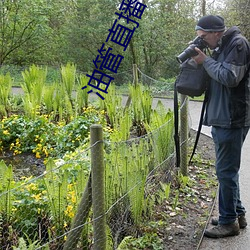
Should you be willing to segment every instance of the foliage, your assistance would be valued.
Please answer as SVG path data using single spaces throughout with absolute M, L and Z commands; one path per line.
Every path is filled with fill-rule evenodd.
M 88 107 L 89 103 L 89 96 L 87 92 L 82 90 L 82 87 L 87 85 L 88 81 L 88 80 L 87 76 L 83 75 L 80 75 L 78 78 L 78 84 L 76 92 L 76 110 L 77 114 L 80 114 L 83 109 Z
M 33 250 L 37 249 L 40 245 L 39 241 L 36 241 L 32 242 L 32 240 L 30 240 L 28 236 L 26 236 L 28 243 L 26 243 L 25 239 L 21 237 L 20 237 L 18 241 L 18 245 L 16 248 L 14 245 L 13 250 Z M 44 250 L 48 250 L 50 248 L 44 248 Z
M 72 64 L 68 63 L 66 66 L 62 66 L 61 69 L 62 85 L 65 90 L 66 93 L 70 101 L 72 102 L 72 92 L 74 88 L 76 79 L 76 66 Z
M 104 101 L 100 101 L 100 108 L 106 112 L 107 116 L 107 121 L 111 128 L 114 128 L 119 126 L 120 124 L 121 126 L 121 120 L 123 116 L 123 109 L 121 104 L 121 100 L 122 100 L 121 96 L 117 95 L 115 85 L 110 85 L 109 88 L 109 93 L 105 99 Z
M 24 177 L 18 182 L 15 183 L 15 186 L 19 188 L 13 192 L 9 192 L 15 197 L 13 204 L 13 210 L 12 214 L 13 224 L 14 229 L 17 231 L 22 228 L 21 234 L 25 239 L 27 234 L 31 240 L 34 241 L 39 233 L 37 229 L 43 219 L 48 218 L 48 200 L 47 193 L 44 186 L 40 180 L 34 182 L 32 176 L 28 177 L 28 178 Z M 40 232 L 44 237 L 44 232 Z
M 136 126 L 138 135 L 140 136 L 144 134 L 145 133 L 144 128 L 144 123 L 150 123 L 152 107 L 152 97 L 151 93 L 148 89 L 144 89 L 143 85 L 139 84 L 135 85 L 130 85 L 129 87 L 132 105 L 133 125 Z
M 138 238 L 134 238 L 131 236 L 125 237 L 118 247 L 117 250 L 125 250 L 129 249 L 133 250 L 142 249 L 146 249 L 163 250 L 162 241 L 156 233 L 144 233 L 146 234 Z
M 46 44 L 46 39 L 44 39 L 47 35 L 48 30 L 49 28 L 46 24 L 46 18 L 45 14 L 47 10 L 47 7 L 44 1 L 37 1 L 18 0 L 14 2 L 8 1 L 1 1 L 0 5 L 1 11 L 1 26 L 0 24 L 1 40 L 0 65 L 1 65 L 8 60 L 17 63 L 22 64 L 22 58 L 26 61 L 25 56 L 21 55 L 24 53 L 26 56 L 42 47 Z
M 24 152 L 33 152 L 37 158 L 52 156 L 59 156 L 68 151 L 72 151 L 82 143 L 88 140 L 90 126 L 94 123 L 102 122 L 102 117 L 90 107 L 85 110 L 83 114 L 67 124 L 64 122 L 55 123 L 50 121 L 51 117 L 47 115 L 39 116 L 33 119 L 23 116 L 12 115 L 8 118 L 3 118 L 0 122 L 1 125 L 0 130 L 0 148 L 2 151 L 11 150 L 14 155 Z
M 165 109 L 162 103 L 159 101 L 155 110 L 153 112 L 152 110 L 151 119 L 151 123 L 147 123 L 145 124 L 146 130 L 149 132 L 147 133 L 152 132 L 151 136 L 152 142 L 155 158 L 159 163 L 165 160 L 170 154 L 173 150 L 174 144 L 172 136 L 173 134 L 174 123 L 173 116 L 173 112 L 170 111 L 166 113 Z
M 50 235 L 54 237 L 59 236 L 69 229 L 72 219 L 74 216 L 79 200 L 88 180 L 90 163 L 88 157 L 83 157 L 84 152 L 80 150 L 76 158 L 82 159 L 77 163 L 75 161 L 72 165 L 72 157 L 67 157 L 60 163 L 53 160 L 49 159 L 46 165 L 46 171 L 42 177 L 36 179 L 31 176 L 27 178 L 25 177 L 15 183 L 9 175 L 13 176 L 13 172 L 11 166 L 7 166 L 1 161 L 1 168 L 4 174 L 1 178 L 2 184 L 0 199 L 0 215 L 4 218 L 3 225 L 9 225 L 9 230 L 8 235 L 10 240 L 18 231 L 19 239 L 19 246 L 27 244 L 31 247 L 39 244 L 49 239 Z M 2 240 L 1 246 L 5 246 L 5 242 L 7 234 L 1 224 L 3 219 L 1 219 L 0 228 L 0 235 L 5 235 Z M 12 185 L 5 185 L 7 179 Z M 60 241 L 55 244 L 63 244 Z
M 38 113 L 34 116 L 22 114 L 5 117 L 0 121 L 0 144 L 2 152 L 10 150 L 15 154 L 26 152 L 33 152 L 37 158 L 45 158 L 46 171 L 36 179 L 32 177 L 18 180 L 12 190 L 6 193 L 13 195 L 12 209 L 10 212 L 6 207 L 11 219 L 9 223 L 13 229 L 9 233 L 14 239 L 19 229 L 23 228 L 22 233 L 19 232 L 19 242 L 8 243 L 14 246 L 23 245 L 29 246 L 42 244 L 52 240 L 54 244 L 60 247 L 64 244 L 65 240 L 61 235 L 67 234 L 75 214 L 79 200 L 88 180 L 90 169 L 89 152 L 85 151 L 89 143 L 89 130 L 91 124 L 98 123 L 103 124 L 105 136 L 106 208 L 110 211 L 107 217 L 111 239 L 109 245 L 118 246 L 123 237 L 119 228 L 131 227 L 137 230 L 152 211 L 153 205 L 147 206 L 151 201 L 149 197 L 145 198 L 145 192 L 148 175 L 152 167 L 158 163 L 160 155 L 162 160 L 166 159 L 171 147 L 166 145 L 164 140 L 170 140 L 169 134 L 172 130 L 172 113 L 165 110 L 159 103 L 156 110 L 152 110 L 152 96 L 149 90 L 139 85 L 132 87 L 132 105 L 124 109 L 121 103 L 121 97 L 116 94 L 115 86 L 111 86 L 109 95 L 105 101 L 100 103 L 99 109 L 91 106 L 85 98 L 84 104 L 69 94 L 73 92 L 72 79 L 76 80 L 75 69 L 68 65 L 69 69 L 64 75 L 68 88 L 54 85 L 50 85 L 51 89 L 43 91 L 53 98 L 46 100 L 42 94 L 39 110 L 43 115 Z M 74 115 L 69 119 L 63 116 L 65 109 L 65 100 L 59 98 L 63 92 L 67 96 Z M 34 66 L 24 74 L 27 83 L 34 82 L 40 70 Z M 136 240 L 135 247 L 146 247 L 150 238 L 155 244 L 156 248 L 159 244 L 156 235 L 152 238 L 146 237 Z M 138 130 L 135 134 L 134 120 L 144 129 L 144 136 L 138 138 Z M 23 88 L 32 95 L 32 84 L 26 84 Z M 57 121 L 54 112 L 61 110 L 61 120 Z M 90 238 L 92 227 L 88 226 L 84 229 L 89 231 Z M 81 83 L 85 82 L 86 78 L 79 78 Z M 136 100 L 140 100 L 140 105 L 136 105 Z M 116 215 L 121 219 L 115 220 Z M 61 91 L 57 98 L 57 91 Z M 50 158 L 55 156 L 58 160 Z M 53 105 L 58 105 L 56 109 Z M 162 132 L 161 127 L 165 127 Z M 83 242 L 88 242 L 88 238 Z
M 225 0 L 223 4 L 221 4 L 221 15 L 224 17 L 225 21 L 226 27 L 237 26 L 241 29 L 242 33 L 248 38 L 246 39 L 250 39 L 250 30 L 249 25 L 246 24 L 249 22 L 249 2 L 245 0 L 231 1 L 233 0 Z
M 0 162 L 0 194 L 1 192 L 0 201 L 0 214 L 5 217 L 5 221 L 8 223 L 10 222 L 10 218 L 13 204 L 13 196 L 10 192 L 10 191 L 13 187 L 14 181 L 12 166 L 7 167 L 2 159 Z
M 7 75 L 0 75 L 0 117 L 3 116 L 7 116 L 8 112 L 10 108 L 8 99 L 10 95 L 12 83 L 12 80 L 9 73 L 5 74 Z
M 24 91 L 24 96 L 23 100 L 25 113 L 30 117 L 34 118 L 39 112 L 40 106 L 42 101 L 43 91 L 46 79 L 47 72 L 47 68 L 43 69 L 38 67 L 34 65 L 32 65 L 29 69 L 22 72 L 24 83 L 20 85 Z
M 14 3 L 6 1 L 1 2 L 2 16 L 1 21 L 2 47 L 0 55 L 0 64 L 30 65 L 34 63 L 42 65 L 59 65 L 73 62 L 81 71 L 86 72 L 92 71 L 94 66 L 93 61 L 98 54 L 98 50 L 106 40 L 113 23 L 117 18 L 118 9 L 121 1 L 102 0 L 101 4 L 98 0 L 56 1 L 34 0 L 35 1 L 19 0 Z M 247 16 L 247 8 L 239 8 L 247 3 L 241 1 L 224 5 L 236 7 L 220 8 L 220 5 L 212 4 L 210 0 L 205 2 L 205 13 L 200 7 L 204 1 L 159 0 L 144 1 L 147 7 L 143 14 L 141 19 L 135 18 L 139 25 L 135 32 L 126 52 L 123 51 L 122 47 L 112 42 L 107 45 L 113 49 L 112 53 L 124 55 L 124 59 L 119 68 L 120 72 L 126 72 L 131 70 L 131 64 L 137 64 L 145 74 L 157 79 L 162 77 L 167 78 L 176 76 L 178 69 L 178 64 L 175 58 L 186 46 L 188 42 L 194 38 L 195 34 L 194 27 L 198 17 L 204 14 L 219 13 L 225 14 L 228 20 L 233 19 L 234 24 L 243 23 Z M 116 84 L 122 84 L 128 81 L 124 74 L 120 74 L 115 77 Z M 243 30 L 248 28 L 242 25 Z M 121 24 L 124 22 L 121 17 Z

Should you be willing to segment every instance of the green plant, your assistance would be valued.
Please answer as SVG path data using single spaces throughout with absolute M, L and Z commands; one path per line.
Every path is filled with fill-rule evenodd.
M 147 138 L 142 138 L 139 140 L 134 140 L 116 143 L 111 142 L 110 146 L 107 150 L 106 158 L 105 177 L 105 188 L 107 209 L 113 206 L 111 205 L 123 197 L 122 203 L 118 203 L 111 211 L 108 219 L 112 221 L 113 217 L 123 218 L 118 222 L 118 227 L 124 227 L 125 222 L 130 223 L 133 221 L 133 227 L 137 227 L 143 219 L 143 215 L 148 208 L 144 207 L 146 203 L 144 198 L 145 192 L 146 179 L 148 174 L 148 166 L 152 158 Z M 119 237 L 119 229 L 118 232 L 113 232 L 116 236 L 114 239 L 115 243 Z
M 72 97 L 72 92 L 74 88 L 76 79 L 76 67 L 74 64 L 68 63 L 67 62 L 66 66 L 61 66 L 61 71 L 62 85 L 66 92 L 67 96 L 72 104 L 73 104 Z
M 26 236 L 25 234 L 25 239 L 26 237 L 27 241 L 22 237 L 21 236 L 18 240 L 18 246 L 13 246 L 13 250 L 33 250 L 38 249 L 41 245 L 39 241 L 37 240 L 33 242 L 32 241 L 27 234 Z M 49 246 L 47 245 L 42 247 L 43 250 L 49 250 Z
M 172 204 L 172 208 L 175 209 L 178 207 L 179 201 L 179 197 L 180 193 L 179 190 L 175 190 L 175 196 Z
M 168 200 L 170 195 L 171 189 L 171 183 L 164 183 L 160 182 L 160 187 L 161 187 L 157 193 L 159 195 L 160 205 L 164 200 Z
M 81 143 L 88 143 L 90 126 L 95 123 L 104 123 L 104 116 L 91 106 L 83 111 L 82 115 L 73 120 L 67 124 L 65 121 L 55 123 L 51 121 L 52 116 L 42 115 L 33 119 L 25 116 L 21 116 L 13 115 L 7 118 L 3 118 L 0 122 L 0 150 L 3 152 L 7 150 L 11 150 L 15 156 L 16 155 L 25 152 L 32 152 L 36 154 L 37 158 L 53 156 L 61 156 L 68 151 L 74 151 Z
M 134 125 L 135 125 L 141 130 L 144 128 L 141 128 L 142 123 L 150 123 L 152 107 L 152 97 L 151 92 L 147 89 L 142 89 L 144 88 L 142 85 L 138 84 L 136 85 L 129 85 L 129 90 L 131 98 L 132 103 L 131 106 L 133 115 L 133 119 Z
M 80 75 L 78 79 L 78 84 L 76 94 L 75 105 L 77 114 L 81 114 L 84 108 L 87 108 L 89 104 L 89 95 L 86 90 L 85 92 L 82 88 L 82 87 L 87 85 L 89 79 L 88 78 L 86 75 Z
M 163 243 L 162 241 L 156 233 L 145 233 L 142 237 L 136 238 L 135 238 L 131 236 L 125 237 L 118 247 L 117 250 L 126 250 L 128 249 L 133 250 L 142 249 L 163 250 Z
M 34 65 L 32 65 L 29 69 L 22 72 L 23 79 L 24 81 L 21 85 L 21 86 L 24 91 L 24 95 L 23 99 L 24 105 L 24 110 L 26 114 L 30 117 L 34 118 L 40 111 L 40 106 L 42 101 L 44 86 L 46 81 L 47 69 L 47 68 L 44 69 Z
M 40 179 L 35 180 L 32 176 L 28 177 L 22 177 L 20 181 L 17 183 L 18 187 L 12 191 L 15 197 L 13 204 L 13 226 L 18 232 L 22 227 L 22 231 L 18 233 L 22 237 L 32 240 L 36 240 L 39 234 L 40 236 L 40 241 L 47 233 L 48 228 L 44 231 L 38 228 L 44 228 L 42 221 L 49 221 L 49 212 L 47 192 L 46 193 L 45 187 Z M 30 236 L 27 238 L 26 236 Z
M 185 176 L 180 173 L 178 175 L 178 181 L 181 189 L 185 189 L 188 185 L 190 187 L 192 184 L 190 179 L 189 176 Z
M 109 93 L 106 97 L 104 101 L 102 100 L 100 100 L 100 109 L 105 111 L 107 116 L 107 122 L 111 128 L 113 128 L 117 127 L 121 124 L 120 121 L 120 120 L 123 115 L 123 111 L 121 103 L 122 99 L 121 96 L 117 95 L 115 85 L 110 85 L 109 88 Z
M 151 122 L 149 123 L 145 123 L 145 127 L 148 133 L 152 132 L 149 136 L 151 139 L 155 157 L 155 160 L 160 163 L 167 159 L 173 150 L 174 146 L 173 135 L 174 124 L 173 119 L 173 112 L 169 110 L 170 111 L 166 111 L 165 107 L 163 106 L 162 102 L 159 101 L 157 104 L 156 109 L 152 111 L 151 116 Z
M 0 213 L 5 216 L 5 219 L 7 223 L 9 222 L 11 217 L 13 204 L 13 198 L 14 200 L 13 194 L 11 191 L 14 185 L 14 180 L 12 167 L 11 165 L 7 166 L 6 165 L 2 159 L 0 162 Z
M 65 89 L 64 86 L 59 83 L 55 83 L 55 89 L 53 101 L 53 111 L 52 113 L 54 120 L 59 121 L 61 121 L 65 120 L 68 122 L 70 122 L 73 118 L 73 103 L 71 99 L 71 95 L 68 94 Z
M 55 85 L 55 84 L 47 86 L 46 85 L 46 89 L 45 87 L 44 92 L 43 101 L 46 108 L 46 113 L 49 114 L 53 111 L 54 94 L 56 86 Z
M 54 219 L 57 221 L 57 226 L 62 226 L 64 214 L 64 212 L 66 209 L 67 203 L 66 205 L 67 199 L 67 192 L 68 184 L 67 186 L 68 180 L 68 176 L 60 171 L 56 170 L 56 166 L 53 160 L 49 159 L 46 165 L 46 178 L 44 178 L 44 185 L 45 185 L 48 196 L 50 209 Z
M 8 99 L 10 95 L 11 91 L 12 84 L 12 80 L 9 73 L 5 74 L 7 75 L 0 75 L 0 116 L 7 116 L 9 109 L 9 101 Z

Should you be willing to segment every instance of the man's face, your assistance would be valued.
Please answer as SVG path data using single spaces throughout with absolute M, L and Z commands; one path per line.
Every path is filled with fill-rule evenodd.
M 219 39 L 220 41 L 221 33 L 222 32 L 208 32 L 201 30 L 197 30 L 196 32 L 198 36 L 202 38 L 207 43 L 209 48 L 211 49 L 215 49 L 218 45 Z

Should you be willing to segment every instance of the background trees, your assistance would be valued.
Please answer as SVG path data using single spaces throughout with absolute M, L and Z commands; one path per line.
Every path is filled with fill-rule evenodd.
M 106 39 L 108 32 L 117 16 L 115 14 L 122 0 L 37 0 L 30 1 L 25 0 L 6 0 L 0 2 L 0 65 L 12 64 L 28 66 L 33 63 L 37 64 L 56 65 L 66 64 L 68 62 L 74 62 L 79 70 L 86 72 L 93 70 L 93 60 L 96 56 L 97 51 Z M 124 52 L 118 47 L 113 49 L 125 57 L 119 69 L 121 72 L 131 70 L 133 63 L 137 64 L 144 73 L 156 79 L 173 77 L 177 74 L 179 66 L 175 58 L 195 36 L 194 27 L 197 20 L 200 16 L 207 14 L 219 14 L 225 17 L 226 26 L 239 25 L 245 35 L 250 38 L 249 17 L 249 4 L 247 0 L 226 0 L 222 1 L 208 0 L 190 0 L 186 1 L 176 0 L 142 0 L 148 6 L 140 21 L 140 25 L 133 36 L 128 49 Z M 123 83 L 125 79 L 117 78 Z

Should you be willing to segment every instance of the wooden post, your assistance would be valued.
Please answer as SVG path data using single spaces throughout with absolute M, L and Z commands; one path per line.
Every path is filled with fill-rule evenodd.
M 181 100 L 180 119 L 180 146 L 181 144 L 180 151 L 180 164 L 181 174 L 185 176 L 187 176 L 188 172 L 188 97 L 185 95 L 180 94 Z
M 137 85 L 138 83 L 138 76 L 137 65 L 135 64 L 133 64 L 133 75 L 134 85 Z
M 105 204 L 105 194 L 104 190 L 105 186 L 104 179 L 104 159 L 103 136 L 103 131 L 101 125 L 92 125 L 90 129 L 91 143 L 91 153 L 92 187 L 92 193 L 93 215 L 93 231 L 94 237 L 93 250 L 106 250 L 106 227 Z
M 67 237 L 67 239 L 64 245 L 63 250 L 66 250 L 77 249 L 77 244 L 80 238 L 83 228 L 83 226 L 86 221 L 88 217 L 91 206 L 91 176 L 89 176 L 88 182 L 86 186 L 80 202 L 78 208 L 77 212 L 72 224 L 70 232 Z

